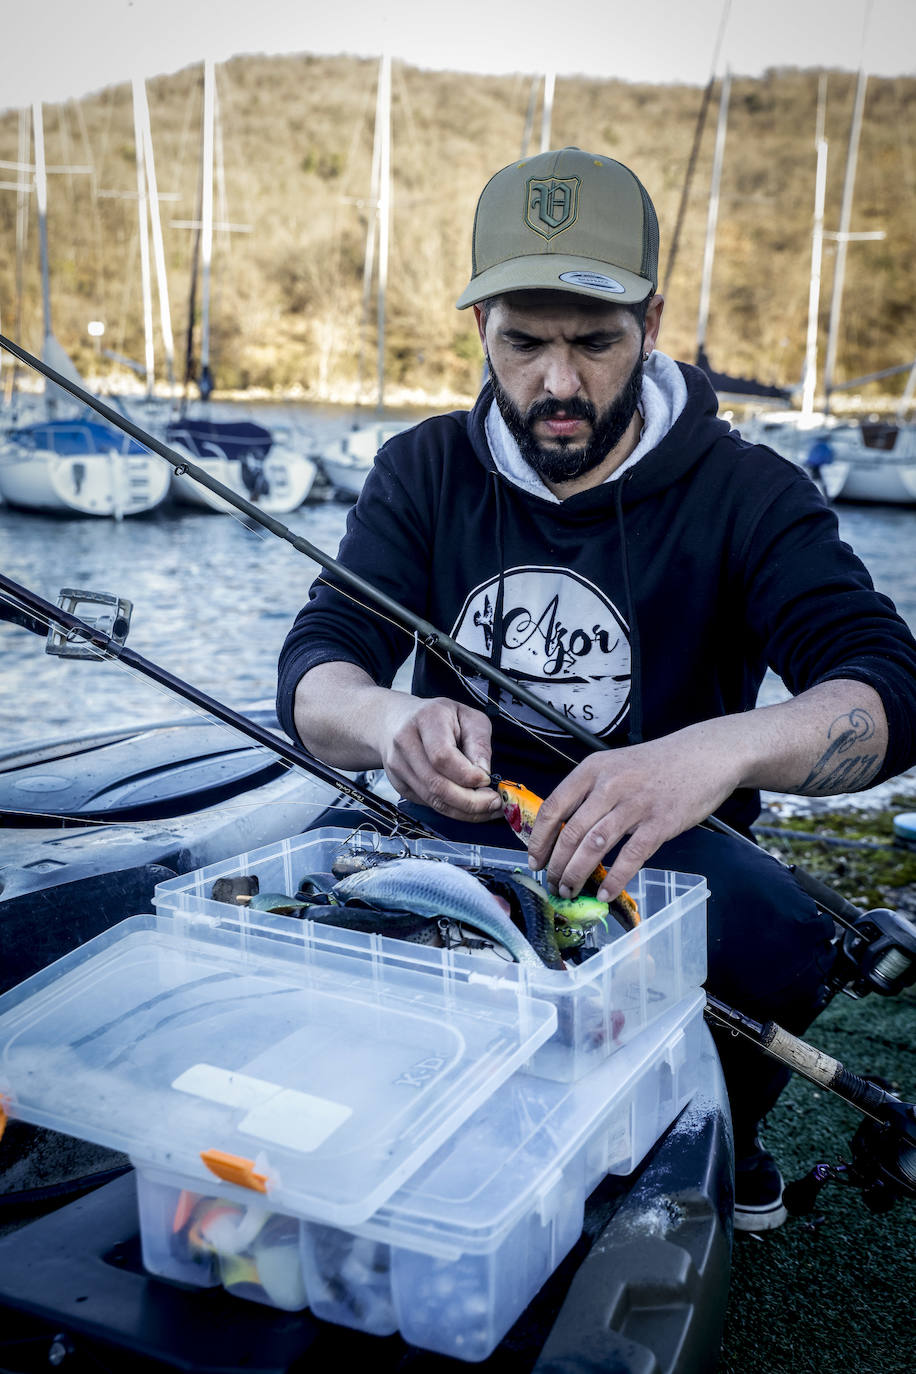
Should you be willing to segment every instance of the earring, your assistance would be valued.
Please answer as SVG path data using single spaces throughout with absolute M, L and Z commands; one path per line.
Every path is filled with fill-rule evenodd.
M 650 356 L 650 352 L 644 352 L 642 356 L 642 359 L 644 362 L 648 360 Z

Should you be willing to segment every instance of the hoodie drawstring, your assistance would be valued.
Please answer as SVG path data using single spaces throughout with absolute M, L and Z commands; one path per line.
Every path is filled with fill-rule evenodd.
M 500 670 L 503 645 L 503 618 L 505 579 L 503 536 L 503 500 L 498 472 L 491 472 L 495 499 L 495 540 L 498 562 L 498 581 L 494 608 L 493 629 L 490 656 L 490 664 Z M 500 713 L 499 704 L 500 688 L 491 681 L 488 686 L 487 714 L 494 722 Z
M 623 488 L 631 473 L 632 469 L 614 481 L 614 502 L 620 543 L 622 576 L 625 602 L 626 622 L 629 628 L 631 663 L 630 704 L 627 743 L 631 745 L 642 743 L 641 661 L 637 617 L 631 586 L 623 509 Z

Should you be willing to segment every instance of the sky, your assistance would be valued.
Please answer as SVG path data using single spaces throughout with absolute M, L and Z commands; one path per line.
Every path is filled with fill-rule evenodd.
M 392 57 L 422 67 L 495 73 L 541 73 L 551 65 L 558 76 L 578 74 L 641 81 L 707 83 L 723 14 L 727 14 L 717 73 L 729 67 L 735 75 L 756 75 L 770 66 L 825 66 L 856 70 L 861 64 L 874 75 L 916 74 L 916 0 L 560 0 L 462 0 L 450 7 L 423 0 L 193 0 L 0 0 L 0 109 L 78 97 L 138 75 L 149 77 L 173 72 L 209 56 L 218 62 L 242 53 L 347 53 L 376 57 L 386 46 Z

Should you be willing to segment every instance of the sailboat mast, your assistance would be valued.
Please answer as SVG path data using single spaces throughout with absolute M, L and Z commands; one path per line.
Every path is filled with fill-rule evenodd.
M 711 185 L 708 208 L 706 236 L 697 329 L 697 357 L 705 353 L 706 335 L 710 305 L 712 276 L 722 168 L 724 157 L 731 78 L 728 67 L 723 78 L 720 96 L 718 120 Z
M 52 335 L 50 304 L 49 266 L 47 230 L 47 182 L 43 127 L 42 102 L 33 102 L 34 169 L 36 197 L 39 225 L 39 241 L 43 310 L 43 325 L 45 341 Z
M 152 396 L 154 381 L 154 359 L 149 236 L 149 219 L 145 157 L 145 144 L 142 131 L 141 94 L 142 81 L 136 75 L 132 80 L 135 153 L 137 181 L 138 219 L 144 328 L 146 391 L 147 397 Z
M 199 387 L 203 398 L 208 399 L 213 387 L 209 364 L 210 348 L 210 286 L 213 234 L 214 129 L 215 123 L 215 76 L 213 59 L 204 59 L 204 74 L 201 240 L 201 350 Z
M 159 198 L 145 81 L 141 79 L 134 85 L 135 111 L 139 111 L 146 185 L 148 196 L 153 251 L 160 311 L 160 324 L 168 378 L 170 385 L 174 385 L 174 346 L 159 204 Z
M 31 121 L 29 108 L 19 109 L 18 129 L 17 200 L 16 223 L 16 264 L 15 268 L 16 300 L 15 323 L 17 338 L 22 338 L 25 251 L 28 234 L 29 202 L 31 187 L 23 177 L 30 164 Z M 14 360 L 8 387 L 7 402 L 11 403 L 16 387 L 19 365 L 18 360 Z
M 854 192 L 860 133 L 868 78 L 863 66 L 859 68 L 848 148 L 839 231 L 836 236 L 837 246 L 826 350 L 824 378 L 825 410 L 829 410 L 837 354 L 839 323 L 843 291 L 847 248 L 850 236 L 849 230 Z
M 824 136 L 826 93 L 826 77 L 822 75 L 819 82 L 818 114 L 815 144 L 816 150 L 815 200 L 812 233 L 812 248 L 806 347 L 801 408 L 802 424 L 809 426 L 812 422 L 817 375 L 817 343 L 823 246 L 828 144 Z
M 377 334 L 377 409 L 380 414 L 384 408 L 386 295 L 388 270 L 391 193 L 390 138 L 391 74 L 391 57 L 386 54 L 381 58 L 377 107 L 377 127 L 380 132 L 378 223 L 379 235 Z
M 357 407 L 362 404 L 366 347 L 374 267 L 375 244 L 378 226 L 379 202 L 379 185 L 381 150 L 381 132 L 378 114 L 381 89 L 381 61 L 379 65 L 375 122 L 374 126 L 365 247 L 364 254 L 359 350 L 358 354 L 356 400 Z
M 550 149 L 553 104 L 555 85 L 555 73 L 552 69 L 545 72 L 544 81 L 540 151 L 545 152 Z

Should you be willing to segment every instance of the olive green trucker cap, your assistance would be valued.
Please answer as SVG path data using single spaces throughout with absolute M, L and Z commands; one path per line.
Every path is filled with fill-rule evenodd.
M 656 288 L 659 237 L 657 217 L 649 195 L 636 176 L 622 164 L 610 158 L 568 147 L 543 153 L 505 167 L 492 177 L 479 196 L 473 231 L 471 280 L 456 303 L 459 310 L 501 293 L 520 290 L 549 289 L 578 293 L 617 303 L 639 302 Z

